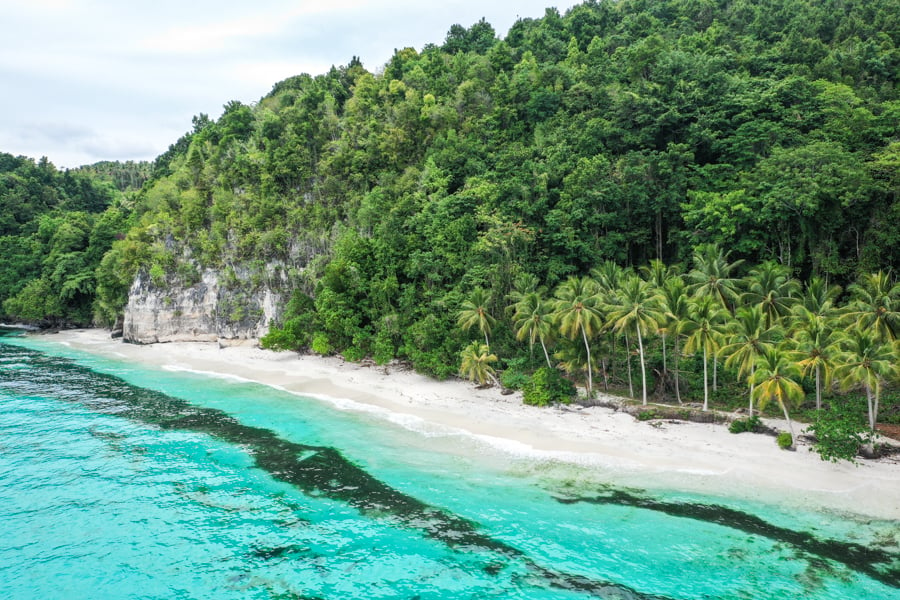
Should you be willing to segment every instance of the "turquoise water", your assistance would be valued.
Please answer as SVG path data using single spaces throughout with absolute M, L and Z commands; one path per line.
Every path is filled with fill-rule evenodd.
M 338 410 L 328 403 L 249 383 L 182 372 L 150 370 L 71 350 L 39 338 L 7 338 L 0 346 L 0 598 L 328 598 L 474 599 L 479 598 L 753 599 L 764 598 L 900 599 L 900 530 L 895 522 L 674 491 L 626 488 L 590 469 L 503 454 L 461 436 L 427 436 L 370 415 Z

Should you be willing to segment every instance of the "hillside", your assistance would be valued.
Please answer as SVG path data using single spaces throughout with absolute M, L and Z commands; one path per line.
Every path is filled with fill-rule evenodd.
M 60 320 L 121 323 L 131 289 L 153 315 L 169 306 L 171 319 L 187 319 L 186 294 L 202 285 L 215 318 L 211 335 L 265 334 L 270 321 L 286 326 L 276 344 L 361 356 L 400 357 L 437 376 L 454 372 L 467 335 L 458 328 L 456 314 L 473 289 L 483 288 L 492 314 L 503 314 L 517 282 L 529 278 L 550 290 L 607 262 L 640 268 L 653 258 L 690 267 L 696 248 L 712 242 L 729 251 L 730 261 L 744 260 L 738 274 L 771 260 L 802 281 L 816 275 L 846 286 L 867 273 L 900 266 L 898 185 L 900 181 L 900 90 L 900 16 L 891 2 L 774 0 L 768 1 L 586 1 L 562 15 L 550 8 L 543 18 L 519 20 L 502 40 L 487 22 L 451 27 L 443 43 L 399 50 L 377 73 L 367 72 L 357 60 L 318 76 L 300 75 L 278 83 L 255 105 L 228 102 L 220 119 L 196 116 L 191 130 L 155 162 L 151 177 L 134 201 L 117 203 L 106 218 L 118 239 L 92 275 L 53 288 L 53 273 L 22 269 L 0 299 L 9 318 L 35 319 L 29 298 L 67 298 Z M 506 357 L 524 353 L 507 322 L 496 341 Z

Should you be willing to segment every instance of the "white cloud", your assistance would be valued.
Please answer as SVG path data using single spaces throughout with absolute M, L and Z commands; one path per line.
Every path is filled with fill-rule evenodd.
M 518 15 L 540 17 L 546 0 L 520 0 L 514 5 L 463 0 L 446 0 L 439 4 L 408 0 L 255 0 L 156 0 L 152 3 L 105 0 L 0 0 L 4 26 L 0 49 L 0 152 L 48 157 L 58 165 L 74 166 L 103 159 L 153 159 L 191 127 L 191 117 L 202 112 L 216 118 L 227 101 L 255 102 L 279 81 L 304 72 L 317 75 L 358 55 L 369 70 L 379 70 L 397 48 L 441 42 L 452 23 L 471 24 L 484 16 L 502 36 Z
M 172 28 L 160 34 L 145 38 L 137 45 L 139 49 L 154 52 L 174 54 L 209 53 L 220 51 L 241 38 L 261 36 L 279 31 L 283 24 L 275 17 L 248 18 L 201 25 Z

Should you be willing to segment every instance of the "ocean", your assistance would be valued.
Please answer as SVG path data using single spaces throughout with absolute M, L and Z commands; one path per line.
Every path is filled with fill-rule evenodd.
M 365 412 L 340 410 L 340 403 L 305 397 L 242 380 L 180 370 L 153 369 L 71 349 L 44 337 L 0 337 L 0 598 L 9 599 L 471 599 L 494 598 L 549 599 L 900 599 L 900 523 L 792 503 L 699 493 L 623 482 L 590 467 L 506 451 L 473 437 L 405 426 Z

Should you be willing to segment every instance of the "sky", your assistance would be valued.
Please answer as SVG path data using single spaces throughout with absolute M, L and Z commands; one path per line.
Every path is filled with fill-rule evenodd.
M 102 0 L 0 0 L 0 152 L 36 158 L 46 156 L 57 168 L 71 168 L 104 160 L 153 160 L 192 127 L 191 118 L 203 112 L 216 119 L 231 99 L 250 104 L 265 96 L 276 82 L 300 73 L 321 74 L 358 56 L 369 71 L 380 71 L 396 49 L 443 43 L 450 26 L 457 23 L 467 27 L 484 17 L 503 38 L 517 18 L 540 18 L 548 5 L 557 7 L 561 14 L 578 2 L 454 0 L 431 2 L 408 0 L 240 0 L 161 0 L 135 2 Z

